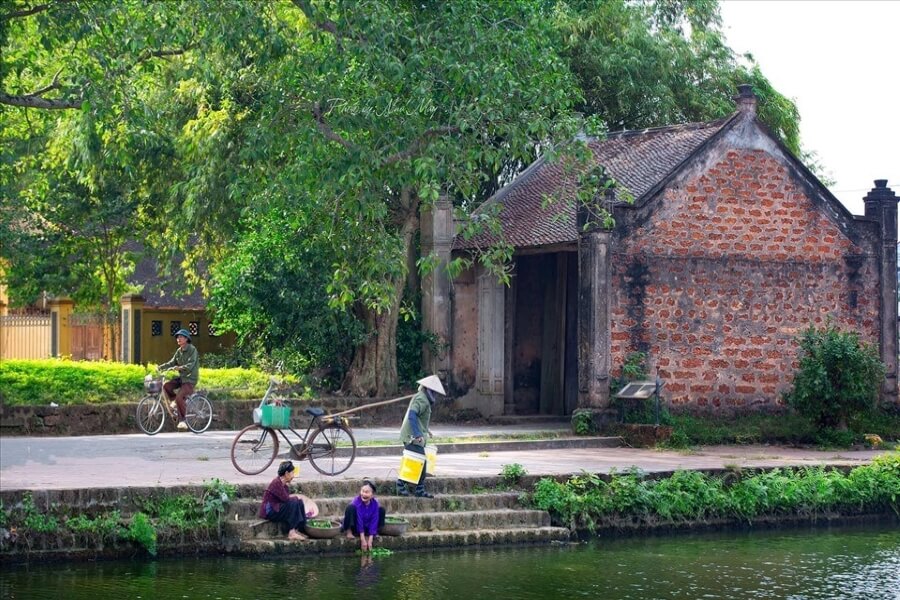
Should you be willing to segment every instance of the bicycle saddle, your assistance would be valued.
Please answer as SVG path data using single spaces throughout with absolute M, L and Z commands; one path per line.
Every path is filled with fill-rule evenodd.
M 324 409 L 315 407 L 308 407 L 305 409 L 305 413 L 306 413 L 313 417 L 318 417 L 324 415 L 325 413 Z

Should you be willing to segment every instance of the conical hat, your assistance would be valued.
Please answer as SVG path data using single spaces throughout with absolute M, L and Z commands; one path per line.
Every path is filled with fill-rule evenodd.
M 417 383 L 424 387 L 436 392 L 442 395 L 446 395 L 444 388 L 439 378 L 435 375 L 431 375 L 417 381 Z

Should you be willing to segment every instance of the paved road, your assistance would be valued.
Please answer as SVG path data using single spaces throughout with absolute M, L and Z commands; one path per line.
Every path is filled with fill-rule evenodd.
M 267 483 L 274 476 L 275 466 L 254 477 L 239 474 L 230 463 L 230 445 L 235 432 L 214 431 L 198 435 L 183 433 L 163 433 L 152 437 L 141 434 L 108 436 L 49 438 L 41 437 L 0 437 L 0 489 L 67 489 L 76 488 L 199 484 L 214 477 L 234 483 Z M 856 465 L 867 462 L 880 453 L 875 451 L 812 451 L 766 446 L 706 447 L 690 452 L 665 451 L 625 448 L 606 448 L 555 450 L 501 451 L 439 455 L 438 476 L 451 477 L 498 475 L 505 464 L 519 463 L 532 475 L 568 473 L 581 471 L 607 472 L 636 466 L 647 471 L 719 468 L 730 465 L 751 467 L 826 464 Z M 372 456 L 358 457 L 350 469 L 339 477 L 358 480 L 364 477 L 394 478 L 400 457 Z M 523 426 L 473 427 L 447 426 L 435 428 L 436 435 L 459 438 L 533 431 L 539 428 Z M 396 440 L 396 428 L 355 429 L 359 440 Z M 301 480 L 328 479 L 314 471 L 308 463 L 301 463 Z M 545 431 L 555 426 L 542 426 L 538 429 Z

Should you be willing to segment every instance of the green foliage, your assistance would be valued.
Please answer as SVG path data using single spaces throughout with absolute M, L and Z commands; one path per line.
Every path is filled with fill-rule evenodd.
M 156 556 L 157 552 L 157 533 L 149 517 L 142 512 L 138 512 L 133 515 L 130 523 L 127 529 L 127 538 L 143 546 L 151 556 Z
M 647 371 L 646 362 L 648 355 L 644 352 L 631 352 L 626 356 L 624 364 L 622 365 L 620 375 L 611 378 L 610 385 L 610 395 L 615 396 L 628 382 L 647 378 Z
M 503 465 L 500 474 L 500 478 L 503 483 L 508 486 L 513 486 L 519 483 L 519 482 L 527 473 L 525 468 L 518 463 L 509 464 Z
M 577 1 L 556 4 L 554 17 L 560 50 L 577 80 L 583 97 L 576 107 L 585 114 L 598 117 L 613 131 L 710 120 L 726 116 L 734 111 L 733 97 L 738 84 L 750 83 L 760 98 L 758 112 L 759 116 L 795 154 L 800 155 L 798 110 L 791 100 L 775 91 L 750 57 L 737 57 L 726 44 L 718 4 L 715 0 L 688 2 L 629 2 L 625 0 Z
M 26 405 L 44 405 L 54 402 L 60 405 L 137 401 L 143 394 L 143 377 L 150 369 L 142 366 L 111 362 L 73 361 L 54 359 L 38 360 L 5 360 L 0 363 L 0 389 L 4 390 L 4 403 L 11 406 Z M 253 369 L 232 368 L 224 369 L 204 369 L 200 370 L 202 385 L 232 398 L 260 398 L 268 386 L 268 375 Z
M 308 527 L 320 529 L 329 529 L 335 527 L 335 524 L 330 520 L 315 519 L 311 519 L 306 522 L 306 526 Z
M 714 477 L 693 471 L 681 471 L 660 480 L 648 479 L 640 472 L 612 473 L 607 481 L 587 472 L 563 482 L 544 477 L 536 483 L 531 499 L 536 507 L 549 511 L 555 520 L 571 527 L 593 530 L 601 524 L 614 525 L 619 522 L 700 522 L 704 520 L 722 518 L 749 521 L 767 515 L 790 515 L 811 516 L 828 511 L 877 512 L 889 509 L 900 514 L 900 453 L 878 456 L 871 464 L 854 468 L 848 473 L 816 467 L 793 470 L 778 469 L 742 476 L 729 485 L 723 477 Z
M 572 429 L 576 435 L 590 435 L 595 433 L 595 429 L 592 411 L 585 409 L 577 409 L 573 411 L 571 419 Z
M 202 500 L 202 511 L 209 523 L 217 523 L 221 518 L 227 505 L 237 496 L 237 487 L 234 485 L 216 478 L 204 483 L 205 490 Z
M 869 344 L 861 343 L 857 333 L 839 331 L 833 324 L 820 329 L 811 327 L 805 330 L 799 340 L 801 352 L 799 368 L 795 376 L 793 389 L 786 395 L 786 401 L 802 415 L 810 419 L 819 427 L 846 429 L 850 420 L 870 413 L 875 409 L 885 370 L 877 350 Z
M 869 414 L 850 420 L 850 431 L 840 431 L 830 428 L 819 428 L 809 420 L 795 413 L 769 414 L 756 413 L 743 415 L 737 418 L 683 415 L 671 415 L 668 420 L 673 429 L 673 435 L 662 445 L 672 448 L 684 448 L 689 446 L 735 444 L 810 444 L 827 447 L 847 447 L 862 440 L 864 434 L 874 433 L 886 440 L 900 440 L 900 414 L 887 410 L 876 410 Z
M 58 519 L 52 515 L 41 513 L 34 504 L 32 493 L 28 493 L 24 496 L 22 509 L 23 515 L 22 521 L 25 528 L 32 531 L 40 533 L 55 533 L 59 527 Z
M 397 363 L 398 379 L 401 385 L 411 386 L 419 379 L 427 374 L 423 370 L 422 356 L 424 347 L 427 345 L 432 353 L 436 354 L 442 350 L 439 346 L 437 336 L 431 332 L 423 331 L 420 312 L 408 304 L 401 308 L 401 315 L 397 328 Z M 413 294 L 412 300 L 419 300 L 420 292 Z
M 72 531 L 78 533 L 86 533 L 97 537 L 101 540 L 106 540 L 113 541 L 127 537 L 128 532 L 121 522 L 121 515 L 120 511 L 116 510 L 109 513 L 104 513 L 93 518 L 83 515 L 78 515 L 69 518 L 65 521 L 65 525 Z

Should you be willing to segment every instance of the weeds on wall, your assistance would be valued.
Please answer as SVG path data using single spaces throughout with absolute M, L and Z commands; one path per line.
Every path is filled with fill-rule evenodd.
M 188 494 L 155 496 L 141 500 L 135 513 L 125 518 L 119 510 L 111 510 L 93 516 L 76 513 L 65 513 L 66 507 L 55 506 L 43 511 L 37 507 L 30 493 L 24 495 L 20 506 L 14 508 L 0 506 L 0 547 L 11 546 L 21 542 L 30 547 L 32 539 L 44 535 L 77 536 L 90 546 L 100 548 L 107 544 L 125 541 L 132 542 L 142 547 L 152 556 L 156 555 L 160 539 L 173 533 L 180 535 L 211 536 L 214 531 L 221 540 L 221 526 L 226 507 L 236 496 L 236 486 L 216 479 L 204 483 L 204 493 L 199 497 Z
M 900 454 L 894 453 L 876 458 L 871 464 L 858 467 L 848 473 L 817 467 L 794 470 L 782 469 L 746 474 L 736 472 L 727 477 L 714 477 L 693 471 L 680 471 L 665 479 L 651 479 L 638 469 L 612 474 L 607 481 L 595 474 L 581 473 L 563 483 L 544 477 L 535 484 L 531 500 L 536 507 L 550 512 L 555 521 L 571 528 L 593 531 L 602 525 L 680 523 L 694 523 L 717 519 L 735 520 L 750 523 L 762 517 L 787 515 L 813 517 L 828 512 L 855 514 L 890 510 L 900 516 Z
M 527 473 L 523 465 L 516 463 L 503 465 L 500 474 L 499 474 L 501 481 L 505 486 L 510 487 L 517 485 L 523 477 L 525 477 Z

